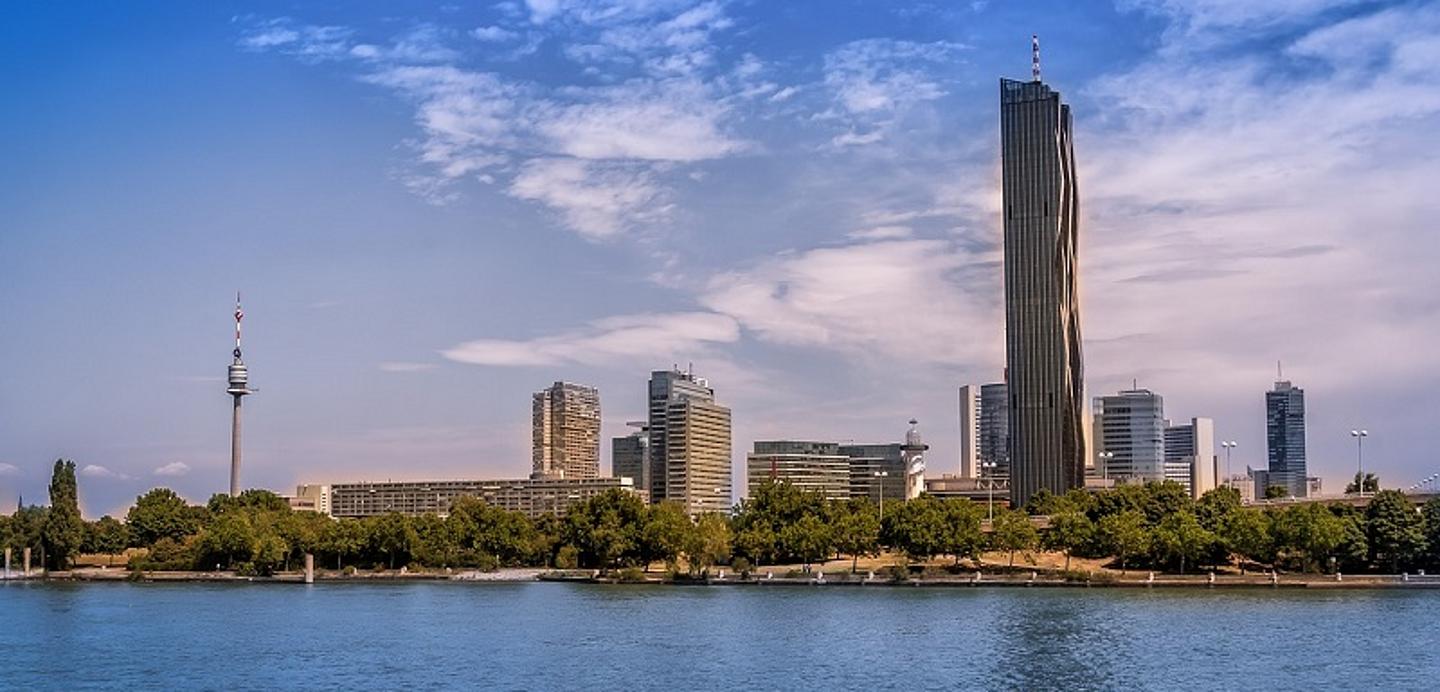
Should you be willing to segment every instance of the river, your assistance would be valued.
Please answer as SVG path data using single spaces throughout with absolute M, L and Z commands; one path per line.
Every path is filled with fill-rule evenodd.
M 257 584 L 8 583 L 0 586 L 0 688 L 170 688 L 197 689 L 461 688 L 506 690 L 869 689 L 1435 689 L 1440 684 L 1440 591 L 1315 591 L 1296 590 L 746 587 L 673 587 L 566 584 L 383 583 Z

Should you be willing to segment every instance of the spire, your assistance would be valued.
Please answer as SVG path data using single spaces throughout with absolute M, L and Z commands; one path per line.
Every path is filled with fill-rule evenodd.
M 1032 34 L 1032 77 L 1034 82 L 1041 82 L 1040 59 L 1040 51 L 1038 35 Z
M 241 296 L 239 291 L 237 291 L 236 303 L 234 312 L 235 326 L 235 342 L 234 357 L 237 359 L 241 358 L 241 322 L 243 318 L 243 311 L 241 307 Z

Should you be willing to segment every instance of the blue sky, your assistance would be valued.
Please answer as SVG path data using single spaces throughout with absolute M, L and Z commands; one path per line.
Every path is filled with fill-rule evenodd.
M 258 394 L 246 400 L 246 483 L 286 490 L 298 482 L 527 474 L 529 394 L 559 378 L 600 387 L 607 437 L 643 415 L 647 371 L 691 362 L 735 411 L 737 466 L 754 438 L 897 439 L 913 415 L 932 443 L 931 469 L 951 471 L 957 454 L 956 385 L 998 380 L 1003 363 L 996 142 L 997 78 L 1028 75 L 1030 33 L 1041 35 L 1045 78 L 1074 105 L 1082 207 L 1082 280 L 1089 393 L 1098 396 L 1138 382 L 1163 394 L 1170 417 L 1213 416 L 1220 437 L 1240 441 L 1235 467 L 1264 464 L 1263 401 L 1277 362 L 1309 394 L 1311 467 L 1334 487 L 1354 466 L 1349 428 L 1368 427 L 1367 461 L 1388 484 L 1407 484 L 1435 472 L 1440 379 L 1435 179 L 1440 175 L 1440 7 L 1408 2 L 1173 0 L 1066 3 L 723 2 L 716 0 L 535 0 L 493 3 L 175 3 L 40 5 L 12 9 L 0 32 L 0 139 L 0 505 L 9 511 L 18 492 L 40 501 L 55 457 L 76 459 L 87 513 L 114 512 L 156 484 L 202 500 L 227 485 L 229 312 L 235 289 L 245 291 L 247 358 Z

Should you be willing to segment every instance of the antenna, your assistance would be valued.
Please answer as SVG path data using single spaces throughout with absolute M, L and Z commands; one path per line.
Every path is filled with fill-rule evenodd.
M 1281 360 L 1277 360 L 1277 381 L 1283 380 L 1283 372 Z
M 235 344 L 234 355 L 237 359 L 241 357 L 241 322 L 243 318 L 243 311 L 241 307 L 241 293 L 237 291 L 236 303 L 234 315 L 235 321 Z
M 1032 34 L 1032 77 L 1034 82 L 1041 82 L 1040 57 L 1040 51 L 1038 35 Z

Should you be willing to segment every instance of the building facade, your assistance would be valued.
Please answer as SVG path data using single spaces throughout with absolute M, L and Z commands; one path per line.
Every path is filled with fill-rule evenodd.
M 532 518 L 547 514 L 562 515 L 573 505 L 608 491 L 618 489 L 635 493 L 633 484 L 626 478 L 532 478 L 515 480 L 466 480 L 331 484 L 330 489 L 330 515 L 336 517 L 361 518 L 395 512 L 410 515 L 431 513 L 445 516 L 454 500 L 466 496 L 479 498 L 488 504 L 510 511 L 520 512 Z
M 747 486 L 752 497 L 761 488 L 772 482 L 783 482 L 805 491 L 816 492 L 831 500 L 845 500 L 851 497 L 851 457 L 841 454 L 837 443 L 809 441 L 756 441 L 753 450 L 747 457 Z
M 1165 454 L 1166 478 L 1182 483 L 1195 499 L 1216 487 L 1220 475 L 1214 445 L 1214 425 L 1212 419 L 1196 417 L 1186 424 L 1168 425 L 1165 429 Z
M 556 381 L 552 386 L 534 394 L 532 401 L 532 476 L 536 478 L 557 478 L 588 479 L 600 477 L 600 438 L 601 416 L 598 390 L 584 385 Z
M 1268 463 L 1268 484 L 1272 486 L 1283 486 L 1293 497 L 1306 497 L 1308 492 L 1306 454 L 1305 397 L 1303 389 L 1294 386 L 1290 381 L 1275 382 L 1274 389 L 1266 393 Z
M 297 486 L 295 495 L 286 497 L 287 502 L 292 510 L 299 511 L 309 511 L 327 515 L 331 514 L 330 502 L 331 490 L 329 485 L 303 484 Z
M 612 438 L 612 476 L 618 478 L 629 478 L 636 489 L 644 495 L 646 500 L 650 502 L 650 452 L 648 427 L 644 424 L 633 424 L 640 428 L 627 436 Z
M 907 480 L 903 444 L 899 443 L 882 444 L 843 444 L 839 446 L 840 453 L 850 459 L 850 497 L 865 498 L 878 503 L 882 496 L 892 501 L 905 498 Z
M 1099 418 L 1100 436 L 1099 445 L 1103 450 L 1098 459 L 1102 478 L 1118 483 L 1139 483 L 1165 480 L 1165 422 L 1163 412 L 1163 398 L 1148 390 L 1135 388 L 1097 399 L 1095 405 L 1096 414 Z
M 658 503 L 667 499 L 668 463 L 668 439 L 670 407 L 673 403 L 687 399 L 714 401 L 713 391 L 706 380 L 694 376 L 693 372 L 674 369 L 667 371 L 653 371 L 648 384 L 648 423 L 647 428 L 650 456 L 650 470 L 647 489 L 652 502 Z
M 1078 285 L 1078 199 L 1072 138 L 1071 108 L 1036 75 L 1034 81 L 1000 80 L 1000 94 L 1007 378 L 1012 503 L 1021 507 L 1041 487 L 1058 494 L 1083 486 L 1085 469 L 1084 384 Z
M 690 515 L 712 512 L 728 512 L 731 508 L 732 486 L 732 462 L 731 413 L 729 409 L 707 399 L 685 397 L 671 402 L 666 409 L 665 455 L 666 459 L 665 501 L 679 502 Z
M 1009 452 L 1009 419 L 1007 387 L 1003 382 L 978 386 L 968 385 L 960 386 L 960 426 L 961 438 L 960 477 L 975 478 L 983 476 L 1008 479 L 1010 473 Z

